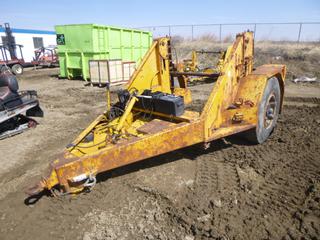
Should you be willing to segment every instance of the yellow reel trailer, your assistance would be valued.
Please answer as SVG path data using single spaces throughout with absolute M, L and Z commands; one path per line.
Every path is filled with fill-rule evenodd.
M 264 65 L 253 70 L 253 59 L 254 45 L 252 32 L 247 32 L 237 35 L 234 44 L 228 48 L 220 64 L 221 72 L 215 75 L 216 82 L 202 111 L 198 112 L 185 110 L 178 114 L 165 113 L 169 108 L 162 108 L 163 112 L 156 110 L 164 102 L 155 103 L 149 108 L 140 103 L 158 94 L 163 98 L 179 102 L 182 98 L 183 104 L 191 103 L 191 93 L 187 86 L 187 76 L 180 72 L 175 71 L 171 58 L 170 38 L 160 38 L 154 41 L 152 46 L 133 75 L 125 90 L 119 94 L 119 101 L 111 106 L 85 129 L 65 150 L 61 157 L 55 160 L 50 164 L 47 175 L 43 177 L 41 181 L 27 191 L 28 195 L 35 195 L 45 190 L 56 190 L 60 193 L 75 193 L 91 187 L 95 184 L 96 180 L 95 176 L 99 173 L 188 146 L 200 143 L 206 144 L 214 140 L 234 134 L 246 131 L 248 138 L 257 143 L 263 143 L 271 133 L 275 125 L 282 106 L 286 69 L 285 65 Z M 151 95 L 142 98 L 147 90 Z M 177 105 L 181 111 L 181 102 Z
M 198 51 L 194 50 L 191 53 L 191 59 L 186 59 L 181 63 L 178 62 L 176 65 L 176 68 L 178 72 L 182 72 L 186 75 L 193 76 L 193 77 L 188 79 L 190 83 L 198 81 L 202 81 L 209 80 L 213 77 L 213 81 L 216 77 L 216 73 L 220 73 L 220 68 L 222 67 L 222 63 L 224 59 L 224 56 L 225 52 L 223 51 L 208 51 L 202 50 Z M 219 58 L 218 63 L 214 66 L 207 67 L 202 69 L 199 67 L 198 54 L 208 54 L 212 55 L 213 54 L 215 55 L 219 54 Z

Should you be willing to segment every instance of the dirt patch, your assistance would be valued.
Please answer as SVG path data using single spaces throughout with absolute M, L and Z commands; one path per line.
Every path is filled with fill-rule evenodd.
M 45 114 L 44 118 L 35 118 L 40 123 L 36 128 L 14 137 L 2 140 L 0 144 L 0 180 L 1 184 L 0 189 L 0 199 L 26 181 L 27 178 L 39 174 L 58 153 L 61 152 L 66 145 L 104 109 L 104 93 L 103 89 L 96 89 L 85 87 L 83 81 L 70 81 L 56 78 L 59 69 L 44 69 L 35 71 L 28 69 L 23 76 L 18 78 L 21 91 L 22 90 L 32 89 L 37 90 L 41 107 Z
M 277 130 L 265 144 L 256 146 L 244 145 L 240 139 L 230 139 L 226 142 L 217 142 L 210 153 L 204 154 L 198 157 L 195 190 L 188 194 L 186 207 L 184 207 L 184 216 L 192 221 L 185 220 L 186 229 L 192 230 L 192 234 L 201 237 L 211 237 L 231 239 L 278 239 L 290 237 L 299 238 L 303 236 L 307 238 L 316 238 L 319 233 L 319 207 L 315 208 L 312 212 L 312 222 L 305 221 L 309 230 L 308 234 L 293 226 L 296 220 L 294 216 L 304 204 L 308 197 L 307 190 L 313 182 L 319 182 L 320 165 L 317 160 L 319 140 L 318 133 L 320 110 L 319 106 L 311 109 L 304 107 L 294 107 L 288 106 L 280 120 Z M 195 219 L 209 214 L 207 222 L 195 221 Z M 304 117 L 297 119 L 297 115 Z
M 82 239 L 86 240 L 115 239 L 300 239 L 318 239 L 320 232 L 320 191 L 319 187 L 320 177 L 319 147 L 320 141 L 320 106 L 317 94 L 308 99 L 303 95 L 304 89 L 285 98 L 285 106 L 275 131 L 267 142 L 261 145 L 249 145 L 241 139 L 234 137 L 213 142 L 208 150 L 204 150 L 198 145 L 163 155 L 105 173 L 99 176 L 99 182 L 91 193 L 60 198 L 44 197 L 32 207 L 24 204 L 24 188 L 35 181 L 50 161 L 91 121 L 104 109 L 104 89 L 85 87 L 81 81 L 58 80 L 55 76 L 56 70 L 40 70 L 36 72 L 27 72 L 20 81 L 22 88 L 36 89 L 39 93 L 41 104 L 45 111 L 45 118 L 39 120 L 40 124 L 37 128 L 1 142 L 0 197 L 0 239 Z M 192 86 L 195 103 L 192 108 L 197 110 L 203 108 L 203 91 L 210 92 L 211 84 Z

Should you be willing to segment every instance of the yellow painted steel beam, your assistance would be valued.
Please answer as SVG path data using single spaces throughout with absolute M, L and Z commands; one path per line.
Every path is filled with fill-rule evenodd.
M 168 46 L 170 39 L 168 38 L 160 38 L 154 42 L 150 49 L 145 56 L 137 69 L 133 74 L 128 83 L 126 87 L 129 91 L 133 91 L 137 90 L 140 95 L 145 89 L 149 89 L 153 91 L 161 91 L 167 93 L 171 93 L 170 76 L 169 71 L 169 63 Z

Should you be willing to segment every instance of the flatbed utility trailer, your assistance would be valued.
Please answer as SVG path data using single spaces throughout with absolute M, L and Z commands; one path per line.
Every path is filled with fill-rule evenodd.
M 262 143 L 267 139 L 273 130 L 282 107 L 286 69 L 285 65 L 264 65 L 253 70 L 253 59 L 254 45 L 252 32 L 247 32 L 237 35 L 234 44 L 227 49 L 221 60 L 221 72 L 216 75 L 216 82 L 201 112 L 185 110 L 182 115 L 164 113 L 156 110 L 158 106 L 144 107 L 142 99 L 147 99 L 146 92 L 153 96 L 161 94 L 170 99 L 176 99 L 182 96 L 185 104 L 192 102 L 190 89 L 187 88 L 187 77 L 176 71 L 172 62 L 170 38 L 165 37 L 155 40 L 152 46 L 131 78 L 124 91 L 119 96 L 119 102 L 110 106 L 108 99 L 107 111 L 99 116 L 67 147 L 61 156 L 50 164 L 47 174 L 38 183 L 27 190 L 28 195 L 35 196 L 45 190 L 50 190 L 54 196 L 61 193 L 76 193 L 92 187 L 96 182 L 96 175 L 100 173 L 178 149 L 201 143 L 207 146 L 211 141 L 238 133 L 243 132 L 255 143 Z
M 0 46 L 0 69 L 0 73 L 2 73 L 6 71 L 9 71 L 15 74 L 15 75 L 19 75 L 23 74 L 23 70 L 24 66 L 28 66 L 28 65 L 24 60 L 22 50 L 22 45 L 15 44 L 14 47 L 16 50 L 19 49 L 20 57 L 21 58 L 17 57 L 17 53 L 13 58 L 11 57 L 10 59 L 8 52 L 9 54 L 9 49 L 7 46 L 1 45 Z
M 10 71 L 16 75 L 21 75 L 23 72 L 23 67 L 28 64 L 26 64 L 23 57 L 22 50 L 23 45 L 16 44 L 14 36 L 12 35 L 12 31 L 8 22 L 4 24 L 5 30 L 5 39 L 6 39 L 3 43 L 3 45 L 0 45 L 0 74 L 9 70 Z M 20 56 L 18 58 L 18 54 L 19 52 Z

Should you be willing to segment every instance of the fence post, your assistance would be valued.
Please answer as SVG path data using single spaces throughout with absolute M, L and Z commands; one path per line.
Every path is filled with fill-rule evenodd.
M 199 34 L 194 35 L 194 31 L 196 27 L 202 26 L 202 25 L 219 27 L 219 40 L 217 39 L 221 44 L 223 41 L 222 30 L 223 32 L 223 25 L 241 25 L 245 26 L 249 25 L 254 27 L 253 34 L 254 38 L 258 37 L 257 36 L 257 29 L 258 25 L 274 25 L 285 24 L 296 25 L 298 28 L 298 33 L 296 36 L 296 40 L 294 40 L 294 36 L 290 37 L 290 41 L 299 43 L 303 41 L 308 39 L 303 39 L 302 31 L 303 25 L 308 24 L 318 25 L 320 22 L 289 22 L 269 23 L 265 23 L 253 22 L 251 23 L 231 23 L 225 24 L 221 23 L 205 24 L 200 24 L 178 25 L 169 25 L 157 26 L 153 26 L 137 27 L 140 29 L 147 29 L 154 32 L 159 28 L 167 28 L 167 32 L 171 37 L 172 33 L 172 27 L 181 27 L 181 26 L 189 28 L 190 26 L 191 34 L 191 39 L 194 40 Z M 217 30 L 216 28 L 215 31 Z M 228 33 L 227 31 L 226 34 Z
M 299 26 L 298 41 L 297 39 L 298 44 L 300 42 L 301 32 L 302 27 L 302 23 L 300 23 Z
M 194 25 L 191 25 L 191 39 L 193 42 L 194 36 Z

